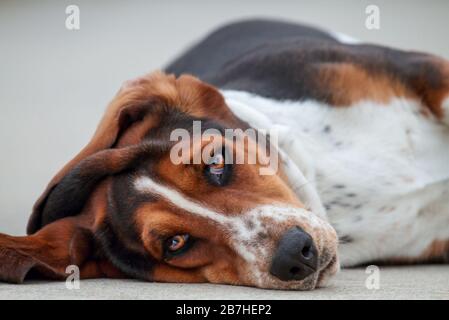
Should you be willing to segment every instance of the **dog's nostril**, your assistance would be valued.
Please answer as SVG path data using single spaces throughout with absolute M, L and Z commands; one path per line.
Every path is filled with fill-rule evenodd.
M 303 246 L 305 247 L 301 250 L 301 254 L 304 258 L 309 259 L 313 257 L 313 252 L 312 254 L 311 246 Z
M 295 275 L 300 272 L 300 268 L 298 267 L 293 267 L 290 269 L 290 273 L 293 275 Z

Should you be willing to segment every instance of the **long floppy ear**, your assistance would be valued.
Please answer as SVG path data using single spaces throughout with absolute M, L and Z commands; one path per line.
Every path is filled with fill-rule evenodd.
M 112 151 L 108 154 L 100 154 L 89 160 L 82 166 L 78 166 L 80 162 L 102 150 L 113 148 L 121 136 L 136 123 L 144 119 L 154 104 L 174 103 L 166 100 L 174 96 L 174 87 L 175 77 L 157 72 L 141 78 L 123 87 L 109 105 L 104 116 L 100 122 L 94 135 L 88 145 L 84 148 L 55 175 L 34 205 L 33 210 L 28 222 L 27 233 L 31 234 L 37 231 L 49 221 L 66 216 L 77 214 L 73 211 L 81 209 L 88 192 L 102 176 L 100 170 L 114 172 L 120 169 L 120 165 L 115 168 L 103 168 L 100 162 L 110 156 L 119 157 Z M 61 202 L 70 207 L 66 213 L 57 211 L 57 209 L 64 209 Z M 57 187 L 63 181 L 64 187 Z M 64 197 L 71 194 L 74 196 Z
M 16 237 L 0 234 L 0 281 L 15 283 L 22 283 L 27 276 L 42 277 L 49 279 L 61 280 L 67 277 L 66 271 L 68 266 L 75 265 L 80 269 L 80 278 L 92 278 L 104 276 L 111 277 L 122 277 L 121 273 L 105 260 L 94 259 L 95 249 L 92 233 L 80 223 L 80 218 L 75 217 L 60 220 L 45 227 L 38 232 L 30 236 Z
M 34 218 L 34 227 L 40 228 L 59 219 L 79 214 L 83 209 L 87 201 L 100 181 L 107 176 L 116 174 L 130 167 L 137 162 L 146 151 L 146 144 L 141 144 L 128 147 L 102 150 L 84 159 L 80 162 L 63 177 L 47 196 L 44 207 L 39 212 L 39 216 Z
M 121 170 L 131 161 L 136 150 L 123 153 L 115 151 L 117 147 L 137 145 L 148 131 L 155 123 L 157 110 L 164 111 L 168 106 L 176 108 L 180 111 L 200 117 L 206 117 L 212 114 L 233 126 L 240 128 L 241 124 L 226 105 L 222 96 L 216 89 L 191 76 L 185 75 L 177 79 L 172 75 L 167 75 L 160 72 L 156 72 L 127 83 L 118 93 L 109 105 L 106 112 L 89 144 L 57 173 L 35 204 L 27 226 L 27 233 L 32 234 L 50 222 L 80 213 L 87 198 L 95 186 L 105 175 L 115 173 Z M 104 164 L 104 159 L 117 159 Z

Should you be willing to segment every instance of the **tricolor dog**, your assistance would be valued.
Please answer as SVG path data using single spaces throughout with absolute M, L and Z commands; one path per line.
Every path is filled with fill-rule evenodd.
M 29 278 L 64 279 L 67 265 L 80 267 L 81 278 L 124 277 L 161 282 L 204 282 L 252 286 L 263 288 L 308 290 L 324 285 L 341 267 L 370 263 L 419 263 L 447 261 L 449 252 L 449 62 L 431 55 L 359 43 L 342 36 L 299 25 L 273 21 L 254 20 L 231 24 L 214 32 L 182 55 L 165 69 L 125 83 L 111 102 L 92 139 L 51 181 L 35 205 L 28 224 L 28 236 L 16 237 L 0 234 L 0 280 L 19 284 Z M 243 140 L 226 138 L 224 131 L 228 130 L 277 132 L 275 148 L 269 155 L 278 154 L 276 170 L 269 174 L 260 174 L 261 162 L 231 163 L 237 149 L 250 153 Z M 194 123 L 201 123 L 201 132 L 214 129 L 214 139 L 193 139 L 187 148 L 191 153 L 183 155 L 185 161 L 207 147 L 206 158 L 196 162 L 183 161 L 175 163 L 170 155 L 178 142 L 170 138 L 176 129 L 191 133 Z M 270 145 L 274 144 L 270 134 L 264 134 Z

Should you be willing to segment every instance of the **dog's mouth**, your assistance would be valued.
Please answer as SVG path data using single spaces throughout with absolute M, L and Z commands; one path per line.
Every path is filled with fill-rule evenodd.
M 312 290 L 318 287 L 322 287 L 326 286 L 329 280 L 338 272 L 340 267 L 335 239 L 334 232 L 315 233 L 313 238 L 304 232 L 299 228 L 295 227 L 286 232 L 279 242 L 278 247 L 271 259 L 273 261 L 270 269 L 271 287 L 277 287 L 277 289 L 298 290 Z
M 292 284 L 292 288 L 287 288 L 289 289 L 300 290 L 304 291 L 309 290 L 313 290 L 317 288 L 321 288 L 326 286 L 331 278 L 338 272 L 340 268 L 337 255 L 334 255 L 329 261 L 324 264 L 324 267 L 319 268 L 316 272 L 303 280 L 299 282 L 295 281 L 297 283 Z
M 304 287 L 299 290 L 312 290 L 318 288 L 324 287 L 328 284 L 330 279 L 338 272 L 340 268 L 337 255 L 334 255 L 329 261 L 322 265 L 325 266 L 317 270 L 314 274 L 310 276 L 310 279 L 307 278 L 303 280 Z
M 316 287 L 323 287 L 327 285 L 329 281 L 340 269 L 340 267 L 337 254 L 335 255 L 323 269 L 319 271 L 318 275 L 318 279 L 316 283 Z
M 339 263 L 338 256 L 335 254 L 321 263 L 320 267 L 314 272 L 305 278 L 301 280 L 293 280 L 283 281 L 269 273 L 265 273 L 265 276 L 259 277 L 259 281 L 256 286 L 263 289 L 286 290 L 291 290 L 308 291 L 324 287 L 328 284 L 330 279 L 338 272 L 340 268 Z

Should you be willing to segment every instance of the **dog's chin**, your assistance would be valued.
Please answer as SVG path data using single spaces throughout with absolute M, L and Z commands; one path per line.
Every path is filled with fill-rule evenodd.
M 330 280 L 340 269 L 339 261 L 337 256 L 335 255 L 321 268 L 318 271 L 304 279 L 299 281 L 291 280 L 293 281 L 280 281 L 270 276 L 270 281 L 268 281 L 264 284 L 266 285 L 258 286 L 265 289 L 286 290 L 311 291 L 315 289 L 324 287 L 328 285 Z
M 326 267 L 319 271 L 318 279 L 316 285 L 317 288 L 324 287 L 328 285 L 331 278 L 339 272 L 340 268 L 339 260 L 337 255 L 335 255 L 329 262 Z
M 330 279 L 340 270 L 340 267 L 337 256 L 333 256 L 322 268 L 316 272 L 312 274 L 306 278 L 302 280 L 282 281 L 270 275 L 265 275 L 262 282 L 260 282 L 255 286 L 262 289 L 281 290 L 287 290 L 308 291 L 324 287 L 328 284 Z M 253 284 L 249 284 L 249 286 L 254 286 Z
M 298 287 L 290 289 L 297 290 L 313 290 L 317 288 L 326 287 L 329 283 L 333 276 L 339 272 L 340 268 L 339 260 L 337 255 L 334 255 L 328 262 L 324 264 L 324 267 L 320 268 L 321 269 L 307 278 L 301 281 L 301 283 Z

